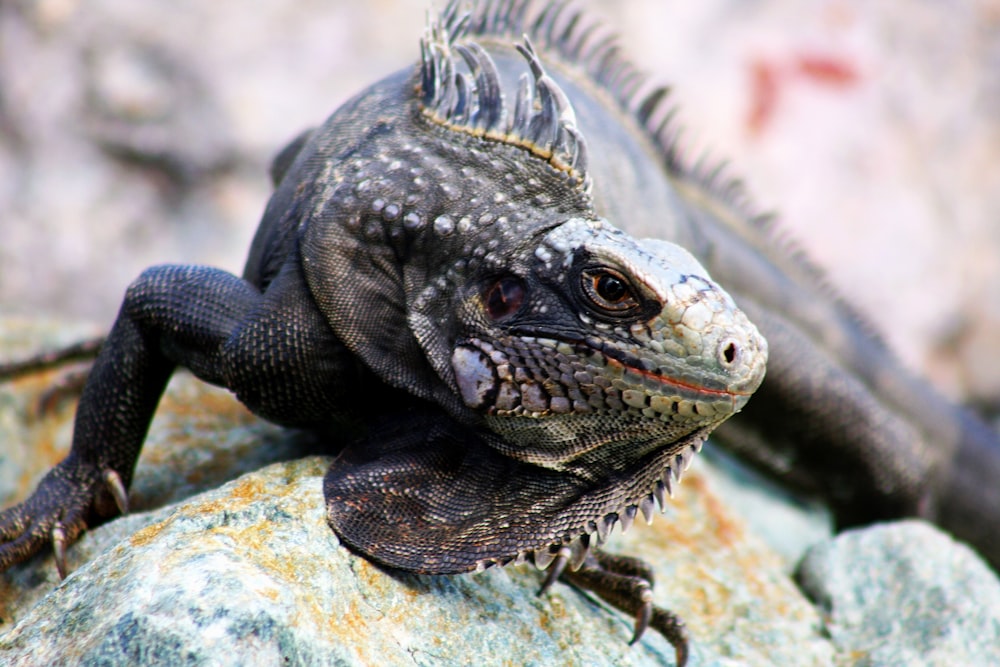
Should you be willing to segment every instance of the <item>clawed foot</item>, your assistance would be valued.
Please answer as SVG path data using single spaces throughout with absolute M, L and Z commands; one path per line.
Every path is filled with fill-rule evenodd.
M 688 640 L 685 626 L 682 620 L 671 612 L 652 604 L 653 572 L 649 565 L 636 558 L 609 554 L 599 550 L 590 551 L 578 569 L 567 568 L 571 558 L 570 548 L 566 547 L 555 556 L 540 593 L 545 592 L 558 578 L 578 588 L 591 591 L 610 604 L 635 618 L 634 633 L 630 643 L 634 644 L 649 627 L 662 634 L 674 646 L 677 666 L 684 667 L 688 658 Z
M 32 496 L 22 503 L 0 513 L 0 571 L 24 561 L 40 551 L 47 544 L 51 544 L 60 578 L 67 576 L 66 550 L 95 519 L 102 520 L 112 516 L 116 510 L 124 515 L 128 510 L 128 499 L 125 483 L 117 472 L 109 468 L 101 470 L 94 466 L 77 463 L 68 458 L 48 473 Z

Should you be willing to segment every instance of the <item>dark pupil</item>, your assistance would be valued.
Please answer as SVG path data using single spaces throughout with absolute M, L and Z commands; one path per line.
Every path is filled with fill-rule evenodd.
M 607 274 L 603 274 L 596 281 L 595 289 L 600 296 L 610 302 L 614 303 L 622 300 L 627 296 L 628 290 L 624 282 L 612 275 Z
M 493 284 L 486 294 L 485 301 L 486 310 L 492 319 L 499 320 L 511 316 L 519 310 L 524 300 L 525 292 L 525 286 L 520 279 L 513 277 L 503 277 Z

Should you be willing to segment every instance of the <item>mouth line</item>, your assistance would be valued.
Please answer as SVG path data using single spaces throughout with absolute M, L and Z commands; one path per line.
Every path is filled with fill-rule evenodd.
M 722 397 L 732 400 L 749 397 L 754 394 L 754 390 L 743 390 L 717 389 L 667 376 L 657 371 L 651 371 L 642 367 L 638 361 L 627 353 L 600 342 L 595 343 L 576 337 L 558 334 L 550 335 L 546 338 L 564 343 L 601 355 L 609 364 L 625 368 L 662 385 L 668 386 L 697 395 L 709 397 Z M 514 336 L 529 336 L 536 339 L 540 337 L 537 332 L 529 332 L 511 331 Z
M 634 359 L 626 353 L 606 346 L 599 348 L 591 345 L 584 341 L 569 341 L 583 346 L 600 354 L 611 364 L 626 368 L 661 384 L 674 387 L 700 395 L 732 398 L 737 397 L 743 397 L 752 395 L 753 391 L 734 391 L 726 389 L 715 389 L 685 381 L 642 368 Z

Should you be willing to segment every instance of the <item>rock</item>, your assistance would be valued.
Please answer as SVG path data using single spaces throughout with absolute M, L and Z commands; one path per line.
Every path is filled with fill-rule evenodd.
M 469 576 L 431 577 L 386 572 L 343 549 L 325 521 L 320 480 L 329 459 L 314 457 L 267 467 L 183 503 L 111 523 L 88 534 L 80 544 L 91 558 L 26 613 L 0 641 L 0 660 L 49 664 L 176 664 L 181 662 L 243 664 L 395 664 L 412 660 L 425 664 L 464 664 L 472 650 L 482 664 L 505 661 L 517 664 L 672 664 L 672 649 L 655 633 L 629 648 L 630 621 L 563 585 L 540 599 L 534 596 L 541 578 L 529 568 L 496 570 Z M 698 614 L 683 612 L 695 637 L 693 664 L 719 664 L 725 654 L 735 658 L 726 664 L 762 664 L 793 647 L 797 664 L 829 664 L 830 648 L 815 632 L 818 619 L 787 579 L 766 566 L 780 563 L 722 515 L 704 529 L 723 539 L 740 557 L 711 556 L 685 546 L 691 535 L 670 548 L 682 527 L 660 520 L 639 539 L 618 546 L 635 554 L 657 546 L 663 551 L 653 557 L 673 600 L 658 600 L 680 609 L 700 598 Z M 13 571 L 22 581 L 54 583 L 50 557 Z M 659 561 L 673 558 L 677 572 Z
M 228 394 L 180 373 L 172 380 L 149 433 L 130 494 L 134 513 L 89 531 L 67 552 L 71 575 L 60 584 L 48 552 L 0 575 L 0 664 L 173 664 L 184 662 L 231 664 L 396 664 L 468 664 L 472 655 L 477 663 L 672 665 L 673 648 L 653 631 L 629 648 L 632 620 L 564 584 L 537 598 L 541 576 L 530 567 L 491 570 L 474 576 L 432 577 L 385 571 L 346 550 L 326 525 L 320 481 L 330 458 L 317 455 L 323 443 L 271 426 L 253 417 Z M 901 522 L 825 537 L 829 515 L 752 476 L 732 461 L 705 454 L 697 458 L 663 517 L 611 538 L 608 549 L 646 558 L 656 571 L 655 601 L 685 618 L 692 640 L 691 665 L 1000 665 L 1000 580 L 967 548 L 920 522 Z M 25 497 L 43 472 L 66 453 L 73 408 L 69 403 L 44 416 L 32 409 L 56 375 L 48 373 L 0 385 L 0 458 L 5 506 Z M 91 328 L 0 319 L 0 360 L 23 355 L 35 341 L 64 342 Z M 796 574 L 814 606 L 789 574 L 799 551 L 814 543 Z
M 710 479 L 711 485 L 724 501 L 748 525 L 749 530 L 784 559 L 786 571 L 791 573 L 807 549 L 831 537 L 833 533 L 834 518 L 830 509 L 817 499 L 794 492 L 773 479 L 741 462 L 730 453 L 718 447 L 708 447 L 701 453 L 707 464 L 700 468 Z
M 321 482 L 329 457 L 312 456 L 317 444 L 258 421 L 226 393 L 179 373 L 167 390 L 139 461 L 131 496 L 136 512 L 87 532 L 68 552 L 71 575 L 59 584 L 50 553 L 0 574 L 0 664 L 176 664 L 180 662 L 231 664 L 390 664 L 415 661 L 422 664 L 478 663 L 672 665 L 673 648 L 654 631 L 630 648 L 632 620 L 568 586 L 559 585 L 541 598 L 535 596 L 542 577 L 530 566 L 452 577 L 417 576 L 382 570 L 341 546 L 325 521 Z M 832 645 L 819 633 L 821 619 L 787 574 L 787 562 L 759 540 L 719 494 L 707 461 L 696 461 L 663 518 L 611 538 L 608 549 L 648 559 L 657 572 L 656 603 L 680 613 L 692 635 L 692 665 L 829 665 L 833 659 Z M 64 453 L 72 405 L 45 419 L 26 414 L 52 374 L 0 386 L 0 403 L 18 408 L 0 422 L 0 457 L 15 443 L 30 451 L 38 445 L 31 437 L 52 437 L 44 461 L 25 477 L 34 479 Z M 10 330 L 31 330 L 30 324 L 10 325 L 0 318 L 0 360 L 11 356 L 3 336 Z M 20 484 L 10 501 L 25 497 L 33 484 Z M 37 336 L 44 339 L 52 325 L 36 325 Z
M 321 483 L 328 459 L 309 458 L 268 467 L 184 503 L 147 514 L 143 527 L 73 573 L 0 641 L 0 656 L 15 662 L 127 665 L 200 663 L 261 665 L 286 663 L 302 665 L 347 664 L 453 664 L 467 661 L 469 656 L 502 656 L 516 664 L 544 664 L 565 661 L 610 665 L 623 660 L 651 664 L 668 660 L 662 640 L 631 649 L 608 625 L 624 625 L 584 599 L 562 602 L 569 590 L 539 600 L 531 594 L 539 579 L 527 572 L 496 571 L 468 577 L 427 577 L 386 573 L 342 548 L 324 519 Z
M 840 655 L 849 656 L 853 664 L 866 667 L 889 666 L 1000 666 L 1000 582 L 986 564 L 970 549 L 923 521 L 904 521 L 847 532 L 810 550 L 799 567 L 798 578 L 805 592 L 816 601 L 823 614 L 824 625 Z

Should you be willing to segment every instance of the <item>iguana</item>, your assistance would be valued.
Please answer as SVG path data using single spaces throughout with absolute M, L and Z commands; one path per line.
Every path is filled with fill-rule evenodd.
M 242 278 L 206 266 L 155 266 L 133 283 L 81 396 L 71 453 L 25 502 L 0 514 L 0 568 L 22 561 L 51 542 L 63 573 L 65 548 L 87 527 L 128 509 L 127 490 L 150 418 L 172 370 L 183 365 L 204 380 L 228 387 L 253 411 L 278 423 L 323 428 L 348 422 L 350 430 L 324 482 L 330 526 L 350 547 L 372 560 L 411 571 L 449 574 L 530 559 L 550 572 L 545 587 L 561 576 L 636 615 L 636 638 L 648 625 L 665 633 L 684 663 L 687 647 L 679 618 L 649 603 L 650 572 L 640 562 L 588 549 L 619 522 L 624 529 L 663 500 L 710 430 L 740 453 L 830 497 L 842 525 L 906 515 L 934 518 L 999 564 L 1000 452 L 996 434 L 907 374 L 851 308 L 747 206 L 737 185 L 687 165 L 678 151 L 666 89 L 649 85 L 600 25 L 566 3 L 479 2 L 466 14 L 455 1 L 425 31 L 418 64 L 372 85 L 279 154 L 271 171 L 276 187 L 254 240 Z

